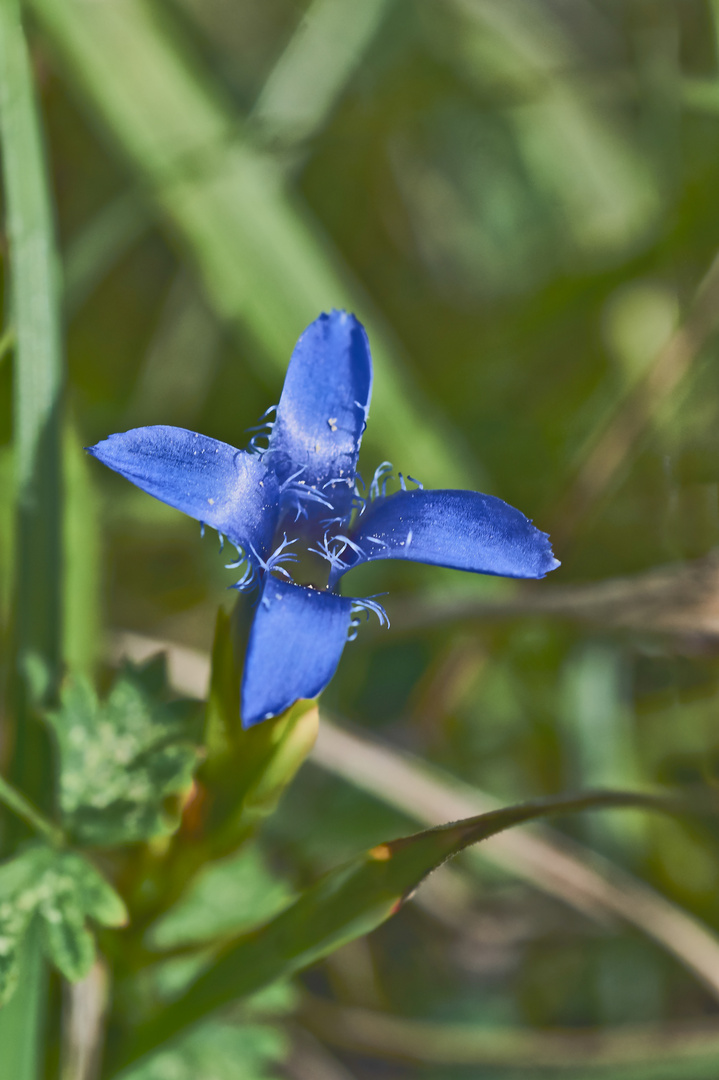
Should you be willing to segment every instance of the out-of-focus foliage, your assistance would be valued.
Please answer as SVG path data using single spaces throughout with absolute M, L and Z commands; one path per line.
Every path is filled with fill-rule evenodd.
M 76 447 L 139 424 L 173 422 L 236 444 L 280 388 L 294 339 L 320 309 L 345 304 L 367 325 L 379 372 L 360 468 L 367 477 L 384 457 L 432 486 L 465 484 L 506 498 L 554 535 L 562 569 L 529 593 L 508 582 L 389 562 L 362 567 L 346 585 L 354 596 L 389 591 L 390 633 L 364 630 L 346 652 L 322 707 L 505 802 L 582 787 L 714 783 L 719 769 L 719 578 L 707 567 L 695 593 L 670 591 L 642 618 L 640 574 L 667 566 L 667 583 L 719 545 L 719 357 L 713 319 L 696 319 L 697 301 L 719 311 L 716 282 L 708 273 L 719 248 L 719 4 L 711 0 L 27 0 L 35 73 L 46 127 L 63 257 L 72 434 Z M 299 1030 L 319 1032 L 337 1074 L 446 1080 L 556 1074 L 541 1054 L 443 1062 L 429 1032 L 410 1057 L 381 1024 L 392 1018 L 538 1036 L 557 1029 L 649 1025 L 644 1043 L 632 1028 L 601 1069 L 586 1045 L 564 1076 L 699 1078 L 715 1074 L 719 1055 L 707 1039 L 703 1063 L 689 1055 L 685 1024 L 716 1024 L 717 995 L 636 928 L 599 922 L 503 871 L 462 861 L 431 902 L 433 882 L 384 927 L 325 958 L 299 984 L 340 1011 L 324 1029 L 310 997 L 291 1027 L 282 1014 L 261 1035 L 231 1014 L 136 1071 L 134 1078 L 274 1075 L 276 1060 L 296 1078 L 321 1072 Z M 148 972 L 165 970 L 165 1001 L 188 990 L 221 938 L 264 919 L 339 863 L 419 826 L 397 810 L 315 765 L 304 766 L 268 816 L 311 745 L 318 717 L 309 710 L 243 740 L 236 719 L 236 649 L 224 613 L 217 631 L 205 761 L 196 763 L 186 729 L 123 683 L 150 743 L 133 743 L 134 772 L 82 771 L 83 790 L 70 796 L 66 779 L 99 748 L 115 690 L 95 700 L 77 679 L 56 725 L 64 771 L 63 806 L 76 837 L 97 845 L 160 833 L 199 763 L 179 832 L 111 857 L 107 873 L 129 899 L 131 926 L 107 953 L 117 990 L 107 1056 L 163 994 Z M 211 651 L 218 601 L 229 611 L 222 557 L 193 523 L 72 455 L 66 464 L 66 654 L 76 672 L 98 670 L 102 610 L 108 626 Z M 715 828 L 700 821 L 622 814 L 563 820 L 562 828 L 719 932 L 719 846 Z M 0 487 L 10 490 L 12 360 L 0 357 Z M 0 610 L 5 644 L 12 611 L 10 502 L 0 504 Z M 612 587 L 613 617 L 566 617 L 580 586 L 624 578 Z M 523 598 L 567 587 L 562 615 L 517 613 Z M 491 606 L 491 618 L 436 616 L 472 599 Z M 153 794 L 151 815 L 139 825 L 131 785 Z M 649 1061 L 663 1031 L 670 1031 L 678 1058 Z M 69 708 L 84 727 L 69 760 Z M 197 943 L 191 962 L 166 952 Z M 256 847 L 235 851 L 252 830 Z
M 85 925 L 89 918 L 104 926 L 118 926 L 126 923 L 127 913 L 120 897 L 89 861 L 75 853 L 59 852 L 44 846 L 33 846 L 0 867 L 0 1000 L 3 1004 L 11 997 L 17 984 L 20 953 L 25 936 L 32 921 L 39 921 L 43 949 L 52 962 L 67 979 L 75 981 L 87 974 L 95 957 L 94 937 Z
M 251 1021 L 238 1025 L 209 1022 L 198 1027 L 174 1046 L 155 1055 L 146 1063 L 125 1073 L 126 1080 L 217 1080 L 276 1080 L 278 1073 L 274 1068 L 287 1056 L 288 1048 L 286 1036 L 276 1027 Z

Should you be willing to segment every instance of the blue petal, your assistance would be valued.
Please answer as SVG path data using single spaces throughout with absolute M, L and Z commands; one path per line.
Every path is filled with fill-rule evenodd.
M 250 543 L 262 557 L 269 551 L 279 512 L 279 493 L 277 479 L 259 457 L 245 453 L 217 440 L 180 428 L 165 426 L 149 426 L 115 434 L 88 449 L 92 455 L 151 495 L 218 530 L 237 546 L 247 549 Z
M 372 382 L 372 366 L 367 335 L 358 320 L 348 312 L 333 310 L 329 315 L 321 314 L 301 335 L 292 354 L 270 439 L 268 453 L 282 483 L 302 469 L 293 486 L 294 495 L 303 488 L 313 488 L 333 504 L 332 510 L 316 501 L 304 500 L 302 505 L 310 519 L 347 516 L 351 507 L 357 458 L 369 407 Z M 288 507 L 293 506 L 293 493 L 287 492 L 285 502 Z
M 364 562 L 390 558 L 410 560 L 480 573 L 520 578 L 540 578 L 560 565 L 553 555 L 547 534 L 537 530 L 522 513 L 496 497 L 463 490 L 404 491 L 376 500 L 359 520 L 351 535 L 352 543 L 361 549 L 362 555 L 348 547 L 342 556 L 347 569 Z M 331 585 L 346 571 L 341 568 L 334 568 L 329 579 Z
M 350 622 L 352 600 L 332 593 L 295 585 L 267 576 L 250 634 L 244 667 L 241 708 L 243 726 L 247 728 L 281 713 L 300 699 L 314 698 L 325 688 L 335 672 L 346 642 Z

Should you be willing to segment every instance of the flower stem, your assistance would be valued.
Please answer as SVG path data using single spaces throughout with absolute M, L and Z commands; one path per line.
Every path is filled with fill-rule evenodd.
M 0 336 L 0 364 L 8 354 L 9 355 L 13 348 L 15 343 L 15 333 L 14 326 L 11 325 L 5 329 Z
M 37 810 L 25 797 L 4 778 L 0 774 L 0 801 L 38 833 L 42 835 L 52 844 L 57 846 L 64 843 L 64 837 L 63 832 Z

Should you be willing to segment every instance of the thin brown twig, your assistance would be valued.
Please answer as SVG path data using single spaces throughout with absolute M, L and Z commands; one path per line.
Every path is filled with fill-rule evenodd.
M 86 976 L 77 983 L 66 984 L 63 1014 L 63 1059 L 61 1069 L 61 1080 L 98 1080 L 105 1029 L 105 1020 L 109 997 L 109 978 L 107 968 L 103 960 L 98 958 Z
M 333 1046 L 355 1052 L 417 1064 L 510 1066 L 566 1069 L 591 1066 L 615 1067 L 716 1057 L 719 1062 L 719 1027 L 715 1022 L 687 1025 L 646 1025 L 582 1031 L 537 1031 L 522 1027 L 486 1028 L 471 1024 L 424 1021 L 393 1016 L 383 1012 L 341 1005 L 306 994 L 301 1004 L 298 1017 L 314 1035 Z
M 467 852 L 468 857 L 493 863 L 594 918 L 618 917 L 643 932 L 673 956 L 702 983 L 712 996 L 719 1001 L 719 938 L 700 921 L 610 861 L 543 825 L 503 832 Z M 324 719 L 311 761 L 430 826 L 495 810 L 499 804 L 489 796 L 393 748 L 342 729 Z M 129 633 L 116 633 L 111 640 L 110 656 L 116 663 L 124 656 L 139 662 L 163 650 L 167 655 L 169 677 L 177 691 L 205 698 L 209 679 L 209 657 L 197 651 Z
M 665 565 L 634 575 L 584 584 L 531 586 L 521 587 L 505 599 L 485 601 L 472 598 L 453 598 L 429 602 L 425 600 L 395 601 L 392 610 L 393 630 L 409 631 L 459 620 L 493 620 L 532 615 L 547 615 L 592 626 L 663 635 L 674 640 L 675 647 L 716 646 L 719 641 L 719 552 L 715 551 L 704 557 L 684 563 Z

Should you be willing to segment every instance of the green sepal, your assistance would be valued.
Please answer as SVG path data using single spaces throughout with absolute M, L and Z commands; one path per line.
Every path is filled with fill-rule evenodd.
M 244 730 L 240 722 L 241 643 L 237 643 L 234 617 L 219 609 L 212 655 L 212 671 L 205 726 L 208 757 L 203 769 L 212 780 L 214 789 L 220 792 L 221 819 L 214 824 L 226 828 L 233 838 L 252 829 L 261 819 L 273 812 L 283 791 L 291 781 L 311 750 L 317 736 L 319 717 L 317 702 L 313 700 L 300 700 L 280 716 Z

